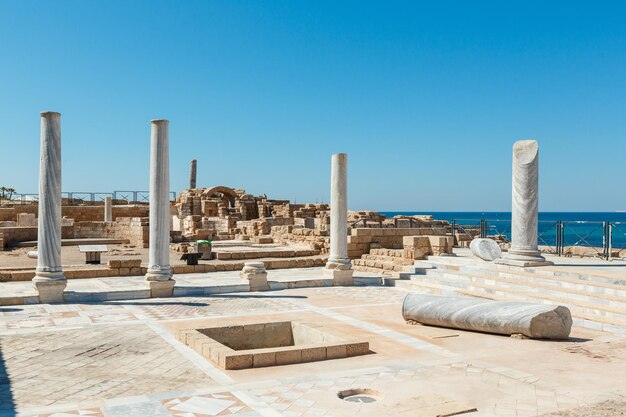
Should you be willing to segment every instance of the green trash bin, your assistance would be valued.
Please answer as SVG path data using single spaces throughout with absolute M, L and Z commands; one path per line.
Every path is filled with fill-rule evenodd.
M 200 259 L 205 260 L 210 260 L 212 256 L 212 242 L 209 240 L 199 240 L 195 243 L 197 243 L 197 248 L 198 252 L 202 254 Z

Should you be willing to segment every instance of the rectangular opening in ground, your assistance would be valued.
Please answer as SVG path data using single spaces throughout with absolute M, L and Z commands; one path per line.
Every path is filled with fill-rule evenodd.
M 199 332 L 236 351 L 273 348 L 329 343 L 336 343 L 341 341 L 337 337 L 297 322 L 288 321 L 278 322 L 262 323 L 238 326 L 232 326 L 202 329 L 198 329 Z
M 295 321 L 282 321 L 218 327 L 180 330 L 178 335 L 179 339 L 205 357 L 224 369 L 240 369 L 336 359 L 365 354 L 369 352 L 369 343 L 350 339 L 334 334 L 324 327 L 313 323 L 303 323 Z

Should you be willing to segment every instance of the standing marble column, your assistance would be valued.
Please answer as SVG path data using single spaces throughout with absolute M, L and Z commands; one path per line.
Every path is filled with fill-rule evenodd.
M 104 201 L 104 221 L 106 222 L 110 222 L 113 220 L 112 211 L 112 198 L 113 197 L 107 196 Z
M 190 161 L 190 177 L 189 188 L 191 189 L 195 189 L 196 187 L 196 180 L 197 166 L 197 162 L 195 159 Z
M 347 237 L 347 232 L 348 228 L 347 219 L 347 154 L 341 153 L 332 155 L 331 171 L 330 230 L 330 251 L 329 258 L 324 271 L 324 275 L 333 279 L 333 285 L 353 285 L 353 274 L 352 265 L 348 256 Z
M 164 297 L 172 295 L 175 282 L 172 278 L 172 272 L 169 257 L 170 230 L 169 185 L 169 136 L 168 132 L 169 122 L 165 120 L 151 120 L 151 127 L 150 187 L 149 242 L 149 260 L 147 273 L 145 278 L 151 291 L 151 297 Z
M 61 187 L 61 173 L 62 169 L 61 152 L 61 138 L 60 113 L 54 112 L 41 112 L 41 129 L 38 222 L 38 261 L 35 276 L 32 281 L 34 287 L 38 292 L 41 303 L 64 302 L 63 293 L 67 283 L 63 273 L 61 261 L 62 216 L 61 211 L 62 202 Z
M 498 263 L 523 267 L 549 265 L 553 264 L 543 257 L 538 249 L 538 170 L 539 148 L 536 140 L 522 140 L 516 142 L 513 147 L 512 182 L 512 213 L 511 236 L 511 247 L 504 257 L 496 261 Z

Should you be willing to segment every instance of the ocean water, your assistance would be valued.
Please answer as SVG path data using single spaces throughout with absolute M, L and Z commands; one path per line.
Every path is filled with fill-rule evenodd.
M 626 212 L 539 212 L 539 244 L 553 246 L 556 242 L 556 221 L 564 221 L 564 246 L 587 246 L 602 247 L 605 240 L 603 222 L 612 222 L 612 248 L 626 248 Z M 511 212 L 380 212 L 389 218 L 398 215 L 432 215 L 435 219 L 451 221 L 455 220 L 457 225 L 463 225 L 479 227 L 481 218 L 487 220 L 488 234 L 502 234 L 510 239 L 511 225 Z

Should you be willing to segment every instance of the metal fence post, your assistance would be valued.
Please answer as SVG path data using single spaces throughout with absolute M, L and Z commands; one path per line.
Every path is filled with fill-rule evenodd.
M 609 222 L 608 225 L 607 230 L 608 234 L 607 239 L 608 249 L 607 260 L 611 260 L 612 258 L 612 241 L 613 233 L 612 235 L 613 227 L 613 223 Z
M 557 221 L 556 224 L 556 248 L 557 256 L 562 256 L 563 254 L 563 234 L 562 236 L 563 225 L 562 221 Z
M 608 243 L 607 239 L 608 237 L 608 233 L 607 226 L 608 228 L 607 222 L 603 222 L 602 224 L 603 228 L 602 233 L 602 247 L 603 251 L 602 256 L 604 259 L 608 260 Z

